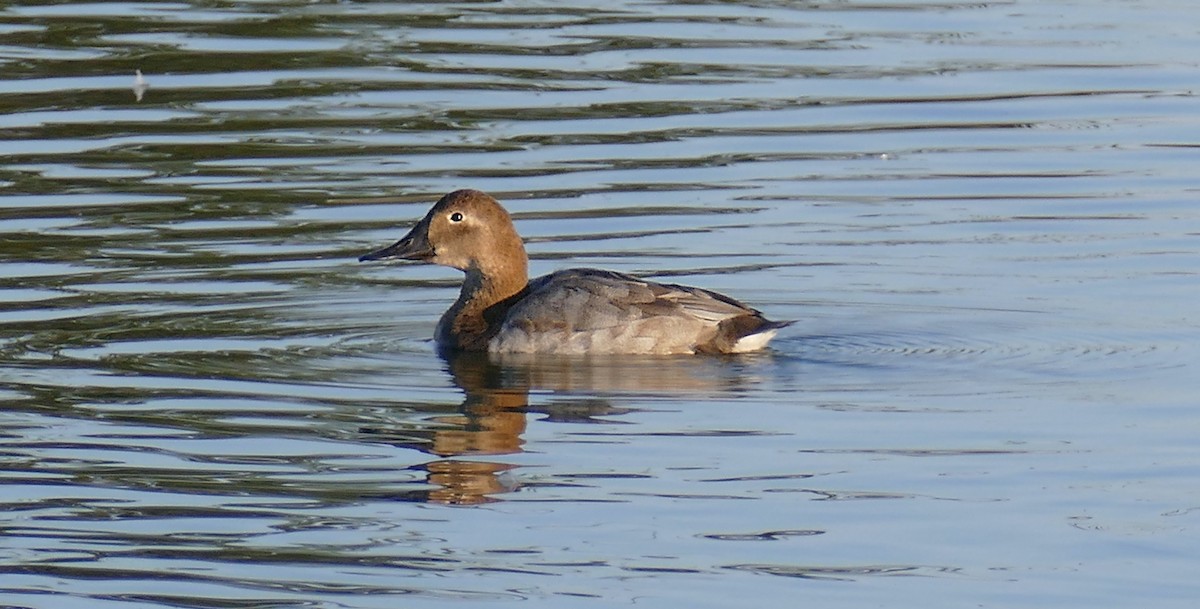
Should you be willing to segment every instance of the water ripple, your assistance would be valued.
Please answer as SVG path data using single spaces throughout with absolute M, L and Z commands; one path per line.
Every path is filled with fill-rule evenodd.
M 0 153 L 0 482 L 5 484 L 4 603 L 12 606 L 394 608 L 398 601 L 567 607 L 594 602 L 692 607 L 794 604 L 798 589 L 815 606 L 883 606 L 911 596 L 933 607 L 1012 603 L 1015 589 L 1067 608 L 1139 603 L 1174 609 L 1196 597 L 1187 515 L 1195 508 L 1197 323 L 1195 313 L 1195 7 L 1186 3 L 973 3 L 599 2 L 548 3 L 286 3 L 100 2 L 13 5 L 1 8 Z M 721 290 L 794 324 L 759 356 L 686 360 L 438 357 L 429 336 L 462 277 L 457 271 L 409 264 L 359 266 L 356 255 L 400 236 L 445 191 L 483 188 L 505 201 L 527 242 L 533 272 L 593 265 Z

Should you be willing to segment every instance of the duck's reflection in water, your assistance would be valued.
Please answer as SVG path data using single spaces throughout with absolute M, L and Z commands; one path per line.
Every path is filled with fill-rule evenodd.
M 443 458 L 423 465 L 432 488 L 422 498 L 431 502 L 462 505 L 493 501 L 495 495 L 517 491 L 523 485 L 510 473 L 517 465 L 465 457 L 521 453 L 528 413 L 540 413 L 545 421 L 577 423 L 612 423 L 606 418 L 632 411 L 613 402 L 638 396 L 693 394 L 734 394 L 755 384 L 758 379 L 749 369 L 763 370 L 758 363 L 771 355 L 682 357 L 593 356 L 585 357 L 500 355 L 481 353 L 449 353 L 442 356 L 455 383 L 464 391 L 465 399 L 455 412 L 431 417 L 429 428 L 394 439 L 393 444 L 408 446 Z M 530 404 L 530 391 L 540 398 L 536 404 Z

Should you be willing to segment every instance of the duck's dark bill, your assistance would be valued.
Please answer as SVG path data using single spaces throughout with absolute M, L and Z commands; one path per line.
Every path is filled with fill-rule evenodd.
M 376 251 L 360 256 L 359 261 L 368 261 L 389 259 L 428 260 L 435 254 L 423 234 L 417 235 L 411 233 L 394 244 Z

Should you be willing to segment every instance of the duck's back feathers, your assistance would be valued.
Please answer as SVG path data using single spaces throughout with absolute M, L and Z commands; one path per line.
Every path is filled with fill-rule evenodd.
M 647 281 L 627 274 L 593 269 L 571 269 L 553 273 L 533 280 L 502 317 L 500 326 L 488 345 L 489 350 L 498 352 L 629 353 L 663 354 L 709 352 L 732 353 L 762 349 L 779 328 L 788 324 L 768 321 L 758 312 L 726 296 L 705 289 Z

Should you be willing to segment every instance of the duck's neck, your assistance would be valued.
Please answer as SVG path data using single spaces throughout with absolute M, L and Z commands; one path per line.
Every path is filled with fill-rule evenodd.
M 443 316 L 437 326 L 438 342 L 445 346 L 471 351 L 486 350 L 488 340 L 498 331 L 500 323 L 511 304 L 527 286 L 528 280 L 526 265 L 522 264 L 517 268 L 503 269 L 503 272 L 487 272 L 475 267 L 465 269 L 466 276 L 458 299 Z

